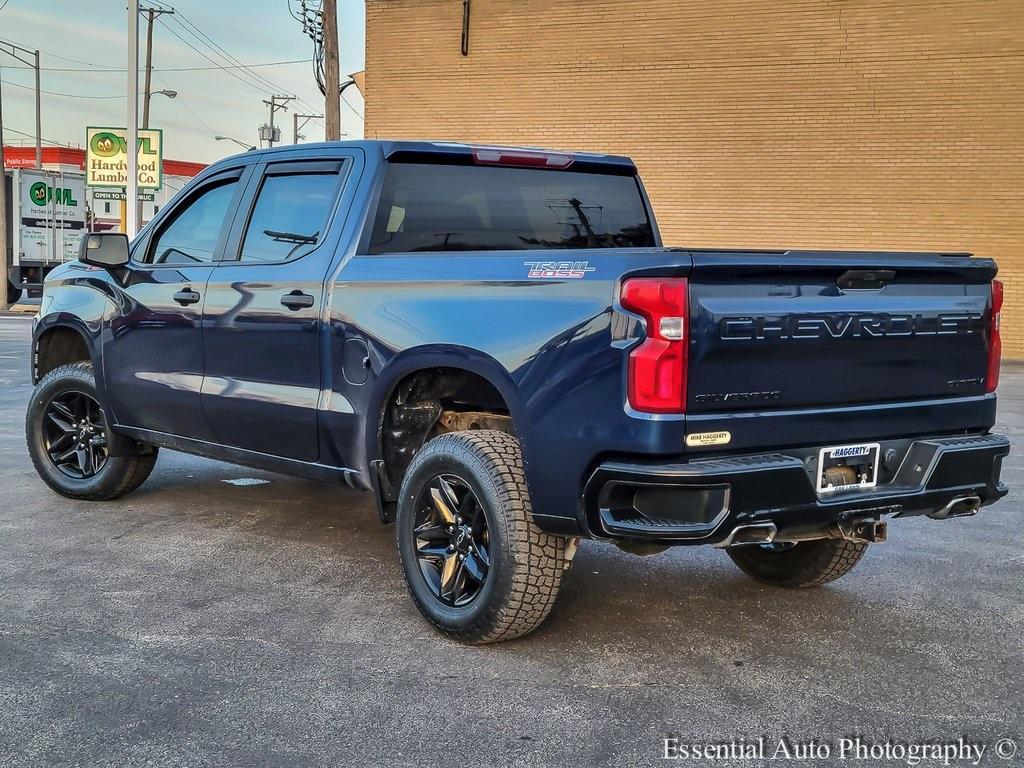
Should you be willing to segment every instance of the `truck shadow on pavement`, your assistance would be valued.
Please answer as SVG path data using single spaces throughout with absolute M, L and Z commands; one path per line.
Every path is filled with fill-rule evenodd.
M 87 505 L 111 524 L 130 526 L 128 536 L 184 537 L 196 553 L 227 547 L 242 571 L 251 560 L 277 564 L 263 583 L 292 583 L 299 573 L 318 573 L 317 582 L 333 597 L 343 597 L 346 604 L 360 603 L 363 616 L 379 610 L 402 623 L 402 629 L 418 642 L 449 643 L 419 618 L 408 598 L 397 557 L 393 526 L 380 526 L 370 494 L 167 453 L 163 455 L 150 481 L 121 504 Z M 835 616 L 845 624 L 861 611 L 878 615 L 877 603 L 870 611 L 857 585 L 879 564 L 870 552 L 863 563 L 864 577 L 855 572 L 835 585 L 812 591 L 788 591 L 764 587 L 740 574 L 724 552 L 707 548 L 681 548 L 644 559 L 621 552 L 609 544 L 583 541 L 573 566 L 564 577 L 562 592 L 548 621 L 534 634 L 499 647 L 532 651 L 536 646 L 572 638 L 582 654 L 642 637 L 651 652 L 682 643 L 720 646 L 723 637 L 741 645 L 768 631 L 778 644 L 823 642 L 836 631 Z M 826 636 L 814 638 L 814 625 L 819 623 Z M 240 480 L 252 484 L 230 485 Z

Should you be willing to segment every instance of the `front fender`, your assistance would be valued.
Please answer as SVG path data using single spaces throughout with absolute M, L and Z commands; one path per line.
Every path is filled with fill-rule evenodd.
M 102 365 L 102 347 L 101 340 L 104 329 L 116 307 L 112 298 L 114 294 L 110 276 L 106 271 L 88 267 L 77 263 L 68 263 L 56 269 L 47 276 L 39 312 L 34 323 L 32 343 L 32 383 L 38 383 L 38 374 L 36 362 L 39 342 L 50 331 L 59 327 L 71 329 L 83 338 L 93 366 L 98 395 L 105 400 L 106 393 Z

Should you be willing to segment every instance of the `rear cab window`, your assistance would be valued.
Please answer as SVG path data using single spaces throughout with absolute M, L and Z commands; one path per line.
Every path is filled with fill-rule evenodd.
M 652 224 L 636 176 L 590 172 L 490 166 L 394 162 L 388 165 L 368 248 L 370 254 L 446 251 L 470 251 L 649 247 L 655 245 Z

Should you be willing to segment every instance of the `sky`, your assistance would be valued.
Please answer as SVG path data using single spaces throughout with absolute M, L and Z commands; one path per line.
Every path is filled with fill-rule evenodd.
M 285 144 L 292 142 L 293 112 L 322 115 L 324 102 L 314 80 L 311 63 L 312 43 L 289 12 L 288 0 L 162 0 L 156 4 L 175 8 L 177 17 L 165 16 L 154 25 L 152 90 L 177 90 L 177 99 L 155 94 L 151 98 L 150 127 L 164 129 L 164 158 L 209 162 L 243 150 L 235 142 L 214 140 L 215 135 L 231 136 L 250 145 L 258 143 L 258 126 L 268 120 L 268 107 L 261 102 L 275 92 L 300 98 L 275 114 Z M 42 136 L 45 144 L 59 143 L 84 146 L 86 126 L 123 127 L 126 123 L 127 10 L 125 0 L 0 0 L 0 40 L 42 52 Z M 34 144 L 34 71 L 0 51 L 0 93 L 3 99 L 4 144 Z M 348 74 L 364 68 L 364 5 L 362 0 L 338 0 L 342 82 Z M 363 99 L 354 85 L 345 91 L 342 106 L 342 132 L 353 138 L 362 137 Z M 246 70 L 213 68 L 230 64 L 217 47 L 244 65 L 296 62 L 252 67 L 252 71 L 271 83 L 257 83 Z M 317 120 L 301 131 L 309 141 L 324 140 L 323 120 Z M 144 65 L 145 19 L 140 20 L 140 66 Z M 300 0 L 291 0 L 297 10 Z

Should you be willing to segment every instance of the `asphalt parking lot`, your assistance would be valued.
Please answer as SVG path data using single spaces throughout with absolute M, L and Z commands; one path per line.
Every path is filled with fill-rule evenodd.
M 1024 548 L 1020 441 L 1024 435 L 1024 367 L 1005 367 L 998 427 L 1015 441 L 1003 470 L 1012 495 L 970 520 L 895 520 L 887 543 L 872 547 L 855 572 L 827 588 L 796 592 L 774 590 L 746 579 L 722 552 L 700 547 L 640 559 L 599 544 L 583 543 L 552 616 L 537 633 L 512 643 L 469 649 L 438 636 L 422 621 L 405 593 L 390 529 L 377 524 L 369 495 L 166 452 L 141 490 L 116 502 L 96 504 L 60 499 L 38 481 L 24 449 L 23 414 L 31 388 L 28 373 L 29 319 L 0 318 L 0 766 L 475 765 L 639 765 L 660 763 L 666 735 L 698 742 L 765 739 L 838 744 L 839 738 L 858 735 L 871 742 L 976 741 L 990 745 L 981 765 L 1006 765 L 991 749 L 1003 737 L 1024 745 Z M 810 765 L 842 764 L 835 750 Z

